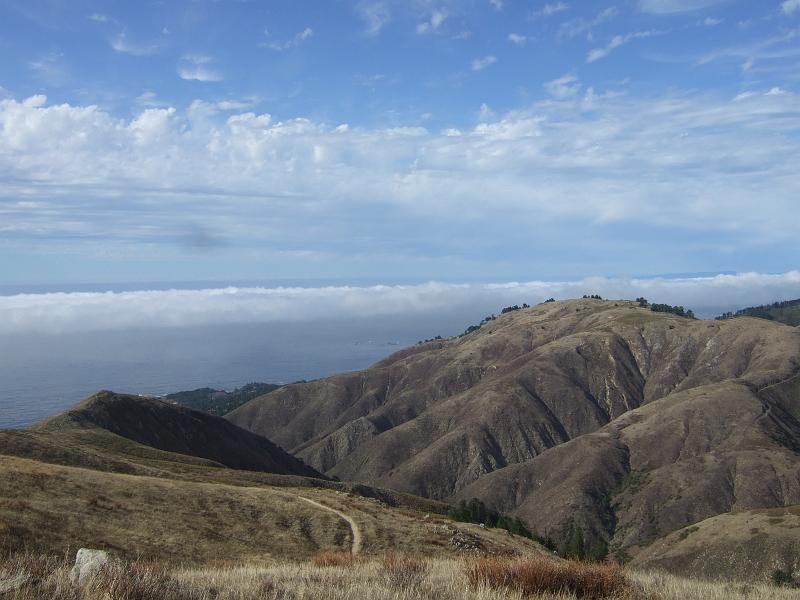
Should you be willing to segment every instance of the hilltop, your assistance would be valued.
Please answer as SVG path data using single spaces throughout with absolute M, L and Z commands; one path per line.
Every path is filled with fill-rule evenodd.
M 770 320 L 792 326 L 800 326 L 800 299 L 777 302 L 770 304 L 745 308 L 734 312 L 728 312 L 716 318 L 719 320 L 723 320 L 746 316 Z
M 556 540 L 563 552 L 580 543 L 582 553 L 602 554 L 608 551 L 622 561 L 636 559 L 643 550 L 676 530 L 716 516 L 744 510 L 800 505 L 800 399 L 797 394 L 800 369 L 800 330 L 752 318 L 704 322 L 669 312 L 655 312 L 639 303 L 588 298 L 544 304 L 507 312 L 456 338 L 433 340 L 398 352 L 366 370 L 284 387 L 247 403 L 226 417 L 239 426 L 270 437 L 325 474 L 447 501 L 476 497 L 502 512 L 521 517 L 539 532 Z M 680 562 L 649 559 L 662 566 Z M 783 547 L 770 560 L 782 560 Z

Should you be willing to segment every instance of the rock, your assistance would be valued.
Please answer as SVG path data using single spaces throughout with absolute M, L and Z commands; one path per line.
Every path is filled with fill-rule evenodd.
M 470 552 L 476 552 L 480 550 L 482 546 L 481 538 L 477 535 L 466 532 L 457 529 L 452 536 L 449 543 L 455 550 Z
M 70 580 L 75 584 L 82 586 L 88 580 L 98 574 L 109 561 L 109 554 L 102 550 L 82 548 L 77 551 L 75 564 L 70 573 Z
M 26 584 L 29 578 L 28 574 L 24 573 L 19 573 L 15 575 L 10 575 L 4 572 L 0 572 L 0 594 L 2 594 L 18 590 Z

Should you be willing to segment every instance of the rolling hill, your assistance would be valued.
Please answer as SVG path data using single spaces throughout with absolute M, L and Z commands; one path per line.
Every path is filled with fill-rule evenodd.
M 366 370 L 286 387 L 247 403 L 227 416 L 234 424 L 269 437 L 325 474 L 447 501 L 477 497 L 503 512 L 520 516 L 540 532 L 560 540 L 563 550 L 577 534 L 596 550 L 606 547 L 622 560 L 635 559 L 647 547 L 675 531 L 718 515 L 800 504 L 800 396 L 800 330 L 750 317 L 723 321 L 700 321 L 648 310 L 632 302 L 587 299 L 549 303 L 510 312 L 461 337 L 428 342 L 401 351 Z
M 0 430 L 0 553 L 31 552 L 62 556 L 78 547 L 100 547 L 124 558 L 204 565 L 223 559 L 240 562 L 270 564 L 289 559 L 305 561 L 321 551 L 351 551 L 357 538 L 360 553 L 375 556 L 391 550 L 445 557 L 463 553 L 462 538 L 489 552 L 519 554 L 542 553 L 540 545 L 526 538 L 447 519 L 447 504 L 363 485 L 331 481 L 265 439 L 240 429 L 221 418 L 155 400 L 101 391 L 71 410 L 26 430 Z

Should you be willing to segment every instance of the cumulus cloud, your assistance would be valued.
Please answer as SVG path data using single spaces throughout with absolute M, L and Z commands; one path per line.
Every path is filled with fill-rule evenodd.
M 483 109 L 478 125 L 432 131 L 419 127 L 369 128 L 299 118 L 280 120 L 229 101 L 199 101 L 187 109 L 152 105 L 127 120 L 98 107 L 48 103 L 44 96 L 0 100 L 0 217 L 6 247 L 56 251 L 59 240 L 69 239 L 71 253 L 100 240 L 104 251 L 161 252 L 170 239 L 184 235 L 187 214 L 242 244 L 273 250 L 313 250 L 357 255 L 374 247 L 390 253 L 409 245 L 407 232 L 425 224 L 425 251 L 437 256 L 483 254 L 489 239 L 515 254 L 554 231 L 569 236 L 578 228 L 623 223 L 629 232 L 660 230 L 640 246 L 665 249 L 683 234 L 698 242 L 697 256 L 742 256 L 771 247 L 775 256 L 792 255 L 797 239 L 796 209 L 800 186 L 795 157 L 800 155 L 800 111 L 794 94 L 763 91 L 736 99 L 689 93 L 639 98 L 592 89 L 590 112 L 581 82 L 569 74 L 545 86 L 550 97 L 524 109 L 495 114 Z M 476 238 L 433 234 L 445 227 L 463 232 L 470 222 L 497 233 Z M 623 259 L 639 272 L 647 272 L 636 252 Z M 591 256 L 612 250 L 593 246 Z M 360 235 L 366 222 L 372 237 Z M 553 240 L 553 248 L 565 246 L 563 240 Z
M 643 295 L 653 301 L 684 305 L 707 317 L 736 308 L 800 296 L 800 271 L 776 275 L 755 273 L 686 278 L 622 279 L 595 277 L 574 281 L 539 281 L 481 284 L 453 284 L 432 282 L 418 285 L 335 286 L 325 287 L 236 288 L 89 293 L 85 292 L 0 296 L 0 311 L 5 317 L 0 323 L 0 334 L 39 332 L 52 333 L 112 330 L 147 327 L 180 327 L 216 324 L 311 321 L 321 319 L 376 317 L 410 317 L 479 308 L 490 312 L 512 303 L 539 303 L 550 297 L 561 299 L 596 293 L 610 299 L 632 299 Z

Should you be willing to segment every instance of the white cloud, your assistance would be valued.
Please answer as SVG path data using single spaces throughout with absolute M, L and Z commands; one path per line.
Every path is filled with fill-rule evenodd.
M 136 56 L 148 56 L 154 54 L 158 51 L 158 45 L 155 43 L 138 43 L 130 41 L 125 32 L 121 32 L 113 37 L 109 40 L 110 47 L 117 52 L 124 53 Z
M 203 82 L 218 82 L 223 80 L 223 75 L 217 70 L 210 66 L 213 62 L 213 58 L 202 55 L 187 55 L 182 57 L 178 67 L 178 75 L 181 79 L 188 80 L 193 80 Z
M 503 9 L 504 7 L 504 0 L 489 0 L 489 2 L 495 10 L 499 11 Z
M 763 91 L 736 100 L 692 93 L 636 98 L 593 89 L 590 95 L 571 74 L 547 83 L 548 100 L 505 114 L 486 114 L 472 130 L 432 132 L 422 128 L 341 128 L 305 118 L 281 120 L 224 102 L 247 102 L 243 99 L 202 101 L 183 111 L 155 105 L 126 120 L 97 107 L 47 103 L 43 96 L 0 100 L 0 227 L 16 233 L 4 245 L 26 244 L 42 252 L 68 235 L 73 252 L 102 238 L 104 250 L 141 252 L 153 245 L 157 256 L 186 225 L 187 217 L 210 223 L 227 237 L 257 246 L 267 240 L 277 248 L 302 244 L 337 247 L 335 240 L 349 237 L 354 212 L 377 228 L 392 227 L 381 215 L 390 214 L 399 231 L 382 230 L 374 235 L 391 240 L 413 222 L 438 227 L 455 219 L 471 219 L 500 227 L 508 237 L 522 230 L 557 231 L 566 222 L 571 232 L 580 225 L 619 223 L 634 230 L 691 231 L 693 239 L 743 251 L 761 245 L 794 244 L 800 182 L 795 157 L 800 155 L 800 109 L 794 95 Z M 16 205 L 20 201 L 37 201 L 37 208 Z
M 792 14 L 797 11 L 800 11 L 800 0 L 784 0 L 781 5 L 782 12 L 785 14 Z
M 630 299 L 643 296 L 653 301 L 686 306 L 709 318 L 723 311 L 750 305 L 800 297 L 800 271 L 775 275 L 755 273 L 683 278 L 623 279 L 592 277 L 576 281 L 538 281 L 485 284 L 451 284 L 434 282 L 420 285 L 355 287 L 349 286 L 326 287 L 238 288 L 90 293 L 55 293 L 0 296 L 0 335 L 12 333 L 98 331 L 145 327 L 179 327 L 218 324 L 268 322 L 295 322 L 327 319 L 405 316 L 461 311 L 478 306 L 492 311 L 509 304 L 526 302 L 534 304 L 551 297 L 559 299 L 578 297 L 590 293 L 613 299 Z
M 526 44 L 528 40 L 528 37 L 523 35 L 511 32 L 508 36 L 508 40 L 514 44 L 520 46 L 522 46 Z
M 493 55 L 488 55 L 483 57 L 474 59 L 471 64 L 471 69 L 474 71 L 480 71 L 496 63 L 498 59 Z
M 567 21 L 561 24 L 558 31 L 558 37 L 561 39 L 570 39 L 587 32 L 589 32 L 596 27 L 612 19 L 618 15 L 619 11 L 614 5 L 601 11 L 593 19 L 588 19 L 578 18 Z
M 439 30 L 448 17 L 448 13 L 442 9 L 432 11 L 430 18 L 426 21 L 417 25 L 416 31 L 419 34 L 433 33 Z
M 110 18 L 106 15 L 98 13 L 94 13 L 86 17 L 89 19 L 96 22 L 103 23 L 109 22 Z
M 531 13 L 531 18 L 550 17 L 564 11 L 568 10 L 570 6 L 564 2 L 546 3 L 542 8 Z
M 385 1 L 362 1 L 356 5 L 356 12 L 366 25 L 366 34 L 372 36 L 378 35 L 383 28 L 391 21 L 391 13 L 387 4 Z
M 552 96 L 557 99 L 561 100 L 575 96 L 580 91 L 581 86 L 577 79 L 578 78 L 571 74 L 566 74 L 566 75 L 546 83 L 544 85 L 545 90 Z
M 653 31 L 644 31 L 640 32 L 635 32 L 624 35 L 615 35 L 605 47 L 592 49 L 587 55 L 587 62 L 592 63 L 607 56 L 615 49 L 635 39 L 639 39 L 651 37 L 660 33 Z
M 307 27 L 288 40 L 283 42 L 272 42 L 260 44 L 273 50 L 281 52 L 297 47 L 313 37 L 314 33 L 312 29 Z
M 696 11 L 727 2 L 729 0 L 640 0 L 639 4 L 640 8 L 643 12 L 655 14 L 664 14 L 664 15 L 688 12 Z

